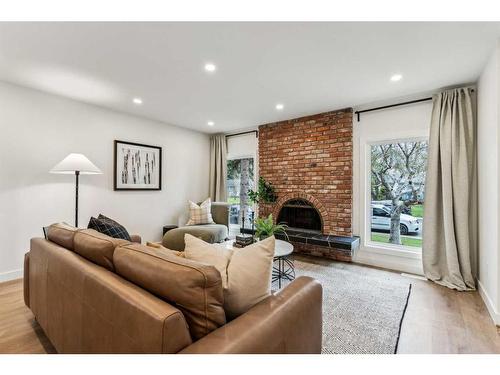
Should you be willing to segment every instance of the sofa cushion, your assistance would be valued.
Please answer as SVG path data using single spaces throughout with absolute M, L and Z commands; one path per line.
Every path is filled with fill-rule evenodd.
M 228 287 L 225 294 L 225 310 L 229 317 L 234 318 L 244 313 L 259 302 L 268 297 L 271 293 L 271 283 L 272 271 L 275 247 L 275 236 L 271 237 L 240 249 L 234 251 L 228 266 Z
M 164 234 L 162 242 L 163 246 L 169 249 L 180 251 L 183 251 L 185 247 L 185 234 L 187 233 L 203 240 L 208 243 L 215 243 L 222 242 L 228 237 L 228 229 L 225 225 L 217 224 L 207 224 L 205 225 L 200 225 L 186 226 L 173 229 Z
M 128 244 L 116 248 L 113 257 L 114 266 L 117 274 L 149 291 L 168 302 L 176 305 L 184 314 L 189 327 L 192 338 L 196 340 L 225 324 L 226 320 L 223 305 L 224 298 L 220 273 L 212 266 L 203 264 L 174 255 L 160 249 L 155 249 L 136 244 Z
M 64 247 L 70 250 L 74 250 L 74 236 L 78 229 L 65 223 L 57 223 L 49 226 L 47 230 L 47 239 L 52 242 Z
M 185 234 L 185 245 L 186 243 L 184 254 L 187 259 L 190 259 L 195 261 L 212 265 L 220 272 L 222 279 L 222 285 L 224 289 L 227 288 L 228 283 L 227 268 L 232 255 L 233 251 L 222 246 L 215 246 L 197 238 L 189 234 Z
M 120 245 L 128 244 L 129 242 L 125 240 L 113 238 L 98 232 L 92 229 L 84 229 L 76 232 L 74 236 L 74 251 L 83 257 L 94 263 L 106 268 L 109 270 L 114 271 L 113 258 L 113 253 L 116 247 Z
M 222 277 L 227 277 L 227 282 L 224 289 L 224 305 L 226 316 L 232 320 L 247 311 L 256 304 L 270 295 L 271 291 L 271 277 L 275 245 L 275 237 L 271 237 L 240 249 L 230 250 L 219 244 L 208 244 L 203 241 L 192 236 L 186 234 L 186 247 L 184 253 L 187 258 L 214 265 L 219 271 Z

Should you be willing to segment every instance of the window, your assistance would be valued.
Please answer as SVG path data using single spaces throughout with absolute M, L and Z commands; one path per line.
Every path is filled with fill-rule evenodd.
M 378 143 L 370 146 L 370 157 L 371 161 L 370 178 L 371 211 L 370 224 L 370 240 L 374 242 L 406 247 L 421 248 L 422 242 L 422 229 L 424 210 L 425 180 L 428 148 L 427 141 L 417 140 L 404 140 L 406 141 Z
M 236 229 L 242 226 L 242 218 L 245 217 L 245 227 L 250 229 L 251 223 L 251 219 L 252 205 L 248 198 L 248 191 L 255 188 L 254 175 L 254 158 L 240 158 L 238 159 L 232 159 L 227 161 L 227 179 L 228 203 L 230 203 L 230 225 Z

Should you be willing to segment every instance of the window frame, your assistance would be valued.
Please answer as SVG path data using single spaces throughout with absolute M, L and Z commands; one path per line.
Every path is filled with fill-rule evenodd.
M 364 209 L 361 222 L 362 228 L 364 248 L 368 251 L 380 254 L 387 254 L 412 258 L 421 258 L 422 251 L 422 247 L 418 247 L 403 245 L 397 245 L 388 243 L 384 243 L 371 240 L 371 221 L 372 217 L 371 200 L 371 167 L 372 163 L 371 152 L 373 146 L 395 143 L 410 142 L 429 142 L 428 137 L 416 136 L 418 137 L 408 137 L 390 138 L 382 140 L 372 141 L 366 141 L 363 145 L 364 149 L 365 165 L 364 170 L 360 172 L 364 175 L 364 192 L 362 192 Z

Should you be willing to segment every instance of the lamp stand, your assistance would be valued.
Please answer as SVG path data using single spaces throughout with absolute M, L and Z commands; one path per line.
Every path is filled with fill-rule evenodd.
M 78 197 L 79 183 L 79 179 L 80 171 L 75 171 L 76 182 L 75 199 L 75 227 L 78 228 Z

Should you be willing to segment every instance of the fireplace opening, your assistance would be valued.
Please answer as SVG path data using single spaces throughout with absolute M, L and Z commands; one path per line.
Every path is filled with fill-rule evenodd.
M 279 213 L 277 221 L 279 223 L 283 223 L 289 226 L 289 229 L 294 230 L 307 231 L 321 233 L 322 227 L 320 214 L 312 204 L 306 200 L 302 199 L 294 199 L 286 202 L 282 207 Z

